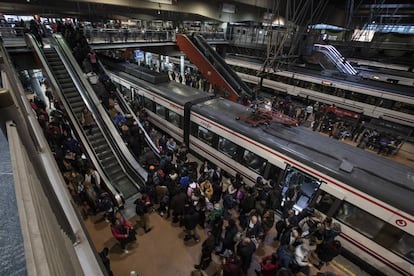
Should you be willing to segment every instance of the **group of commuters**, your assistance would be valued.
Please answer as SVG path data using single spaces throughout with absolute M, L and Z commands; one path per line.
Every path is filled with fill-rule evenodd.
M 340 232 L 340 228 L 329 217 L 324 219 L 315 211 L 306 209 L 297 215 L 293 208 L 301 187 L 292 187 L 283 196 L 281 187 L 272 181 L 268 183 L 259 177 L 254 186 L 245 185 L 242 175 L 229 176 L 219 168 L 206 161 L 201 164 L 189 160 L 186 144 L 178 144 L 173 138 L 165 136 L 149 123 L 144 112 L 138 114 L 140 122 L 160 151 L 160 159 L 152 151 L 145 147 L 144 134 L 135 121 L 116 107 L 115 88 L 108 78 L 100 77 L 101 100 L 125 142 L 142 165 L 148 172 L 148 178 L 144 188 L 135 203 L 137 214 L 146 233 L 151 231 L 149 219 L 151 211 L 156 210 L 160 216 L 171 219 L 172 223 L 181 225 L 185 233 L 184 242 L 200 242 L 199 227 L 206 230 L 208 238 L 202 242 L 202 251 L 199 261 L 194 267 L 199 270 L 207 269 L 212 261 L 212 254 L 220 255 L 223 260 L 219 268 L 223 275 L 246 275 L 251 265 L 254 254 L 266 238 L 272 228 L 276 228 L 278 245 L 272 254 L 262 259 L 260 270 L 256 270 L 257 275 L 293 275 L 300 272 L 310 276 L 310 256 L 313 251 L 317 261 L 314 266 L 319 269 L 340 253 L 341 245 L 335 238 Z M 111 223 L 111 231 L 115 239 L 118 240 L 124 252 L 128 254 L 127 245 L 136 240 L 136 229 L 115 207 L 109 195 L 105 191 L 99 175 L 85 157 L 58 102 L 56 102 L 54 115 L 49 119 L 41 110 L 33 100 L 32 105 L 35 110 L 70 191 L 76 202 L 82 207 L 85 215 L 104 212 L 104 218 Z M 88 132 L 93 121 L 88 121 L 90 112 L 86 107 L 79 121 Z M 108 251 L 106 247 L 100 254 L 110 274 Z M 76 32 L 66 31 L 69 40 L 76 39 Z M 275 224 L 275 213 L 280 211 L 283 217 Z M 71 43 L 72 48 L 83 47 L 81 42 Z M 76 59 L 81 64 L 84 57 Z M 85 58 L 90 51 L 84 54 Z
M 278 232 L 274 240 L 279 240 L 279 246 L 272 255 L 267 256 L 262 260 L 259 275 L 275 275 L 279 271 L 309 275 L 311 265 L 309 258 L 312 253 L 317 261 L 314 266 L 319 269 L 340 253 L 341 247 L 340 243 L 334 239 L 341 229 L 329 218 L 323 219 L 315 212 L 305 211 L 296 215 L 292 208 L 299 196 L 300 187 L 293 187 L 287 191 L 283 199 L 281 187 L 271 182 L 266 184 L 260 177 L 253 187 L 244 184 L 243 177 L 238 174 L 233 177 L 227 175 L 218 168 L 206 161 L 201 164 L 189 161 L 187 147 L 162 133 L 149 123 L 144 108 L 138 112 L 138 119 L 153 142 L 160 151 L 160 159 L 145 146 L 144 134 L 132 117 L 116 109 L 116 95 L 108 90 L 109 96 L 108 113 L 120 132 L 121 136 L 144 168 L 148 170 L 148 178 L 142 193 L 135 202 L 137 215 L 140 219 L 140 223 L 146 233 L 152 230 L 149 220 L 151 212 L 155 210 L 161 216 L 167 219 L 171 218 L 173 224 L 181 225 L 185 234 L 183 242 L 200 242 L 199 228 L 205 229 L 208 234 L 207 239 L 202 242 L 202 250 L 199 263 L 195 265 L 195 269 L 206 269 L 211 265 L 213 253 L 223 256 L 223 262 L 220 267 L 224 275 L 243 275 L 249 269 L 255 252 L 273 227 Z M 135 235 L 120 233 L 113 230 L 114 237 L 118 240 L 126 253 L 126 244 L 135 240 Z M 113 228 L 123 224 L 122 216 L 118 213 L 112 216 L 116 218 Z M 275 224 L 275 214 L 278 210 L 282 212 L 282 219 Z M 99 79 L 104 82 L 111 82 L 103 77 Z
M 355 142 L 359 148 L 372 150 L 383 155 L 391 155 L 396 153 L 402 142 L 402 137 L 388 132 L 380 131 L 368 126 L 365 120 L 356 121 L 356 119 L 348 120 L 337 115 L 334 111 L 339 109 L 334 105 L 330 106 L 316 102 L 308 101 L 307 105 L 293 102 L 289 96 L 282 98 L 274 97 L 272 104 L 273 108 L 293 118 L 297 119 L 300 125 L 304 124 L 308 121 L 313 131 L 318 131 L 324 133 L 337 140 L 349 140 Z

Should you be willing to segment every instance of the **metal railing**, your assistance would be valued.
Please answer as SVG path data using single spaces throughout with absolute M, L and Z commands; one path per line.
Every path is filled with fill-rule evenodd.
M 175 41 L 175 31 L 171 30 L 152 30 L 130 29 L 118 29 L 88 28 L 84 28 L 84 34 L 87 39 L 89 43 L 114 43 L 137 42 L 144 42 Z

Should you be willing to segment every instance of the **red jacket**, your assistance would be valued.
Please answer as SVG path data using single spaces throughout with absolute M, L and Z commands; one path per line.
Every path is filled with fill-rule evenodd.
M 267 256 L 262 258 L 261 266 L 261 270 L 262 276 L 272 276 L 276 275 L 276 273 L 280 266 L 278 260 L 276 263 L 272 263 L 272 255 Z
M 132 228 L 132 224 L 128 221 L 124 219 L 122 219 L 120 224 L 113 225 L 112 224 L 111 229 L 113 236 L 117 239 L 125 239 L 129 236 L 124 236 L 128 234 L 128 230 Z

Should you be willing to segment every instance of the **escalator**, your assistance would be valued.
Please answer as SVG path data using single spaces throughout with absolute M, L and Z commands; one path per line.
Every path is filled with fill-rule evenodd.
M 62 58 L 63 52 L 58 46 L 52 46 L 51 48 L 43 49 L 43 56 L 46 64 L 42 64 L 44 68 L 48 67 L 48 71 L 54 76 L 49 76 L 49 79 L 54 78 L 60 91 L 61 100 L 65 103 L 66 110 L 72 114 L 72 123 L 80 126 L 80 118 L 82 109 L 87 105 L 92 113 L 96 123 L 90 132 L 79 129 L 86 141 L 85 147 L 89 146 L 90 151 L 87 151 L 90 156 L 93 155 L 92 161 L 102 176 L 104 181 L 111 189 L 112 193 L 114 189 L 123 200 L 130 198 L 138 193 L 140 186 L 132 179 L 141 180 L 135 175 L 131 176 L 127 170 L 127 166 L 123 160 L 122 154 L 112 138 L 110 130 L 106 128 L 98 111 L 92 104 L 84 104 L 88 102 L 87 95 L 80 92 L 82 86 L 80 81 L 76 82 L 76 73 L 67 69 L 68 65 L 64 63 L 64 59 Z
M 180 50 L 185 53 L 185 54 L 201 73 L 205 79 L 207 79 L 210 84 L 217 89 L 217 94 L 233 101 L 237 103 L 242 95 L 231 84 L 219 71 L 219 65 L 212 64 L 206 56 L 202 49 L 201 49 L 192 41 L 184 34 L 176 34 L 176 42 Z
M 199 35 L 195 35 L 193 41 L 202 51 L 210 62 L 215 65 L 219 72 L 239 94 L 251 96 L 252 92 L 246 83 L 241 80 L 241 79 L 236 73 L 215 50 L 208 43 L 203 36 Z
M 159 159 L 160 155 L 160 151 L 157 147 L 152 140 L 144 127 L 141 123 L 139 119 L 135 114 L 131 107 L 131 103 L 128 103 L 126 99 L 119 90 L 120 89 L 115 89 L 114 93 L 119 106 L 123 113 L 123 114 L 127 114 L 131 115 L 144 135 L 145 140 L 147 145 L 154 153 Z M 103 60 L 106 65 L 110 64 L 110 68 L 114 66 L 116 67 L 114 63 L 108 62 L 110 61 L 102 56 L 101 55 L 98 62 L 99 64 L 100 70 L 104 72 L 108 77 L 109 72 L 102 63 Z M 132 64 L 127 64 L 126 67 L 130 67 L 128 71 L 133 73 L 139 71 L 137 70 L 142 68 L 133 67 Z
M 319 53 L 325 56 L 325 61 L 332 63 L 333 66 L 340 72 L 347 75 L 355 75 L 358 73 L 350 64 L 339 52 L 336 48 L 331 45 L 314 44 L 313 49 L 314 53 Z M 326 67 L 326 64 L 323 66 Z

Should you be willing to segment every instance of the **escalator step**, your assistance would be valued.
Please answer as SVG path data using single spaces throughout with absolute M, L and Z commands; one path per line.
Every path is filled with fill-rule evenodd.
M 75 105 L 79 103 L 83 104 L 83 102 L 82 98 L 78 97 L 74 96 L 76 97 L 66 97 L 69 103 L 72 107 L 76 107 Z
M 113 180 L 117 180 L 121 178 L 124 174 L 121 167 L 119 165 L 115 167 L 113 167 L 110 169 L 105 169 L 105 172 L 109 175 L 110 175 Z
M 80 102 L 76 102 L 72 104 L 71 105 L 72 109 L 81 107 L 82 110 L 84 105 L 85 105 L 83 101 Z
M 109 157 L 109 156 L 113 157 L 113 153 L 112 152 L 108 147 L 107 145 L 102 145 L 95 148 L 94 148 L 97 155 L 99 159 L 103 159 Z
M 74 82 L 63 82 L 63 83 L 59 81 L 62 88 L 63 89 L 65 89 L 75 87 L 73 83 Z
M 122 170 L 121 168 L 120 170 L 109 174 L 107 175 L 110 175 L 111 180 L 115 182 L 116 183 L 118 183 L 123 179 L 127 180 L 127 178 L 125 174 Z
M 79 117 L 81 112 L 83 108 L 83 106 L 74 108 L 72 106 L 72 110 L 75 115 Z
M 82 100 L 82 99 L 78 93 L 77 92 L 73 92 L 69 93 L 65 91 L 64 97 L 65 95 L 65 97 L 68 101 L 77 100 L 77 99 Z
M 105 145 L 103 144 L 107 145 L 106 140 L 103 138 L 99 138 L 101 139 L 94 139 L 91 143 L 92 146 L 94 146 L 94 148 L 101 145 Z

